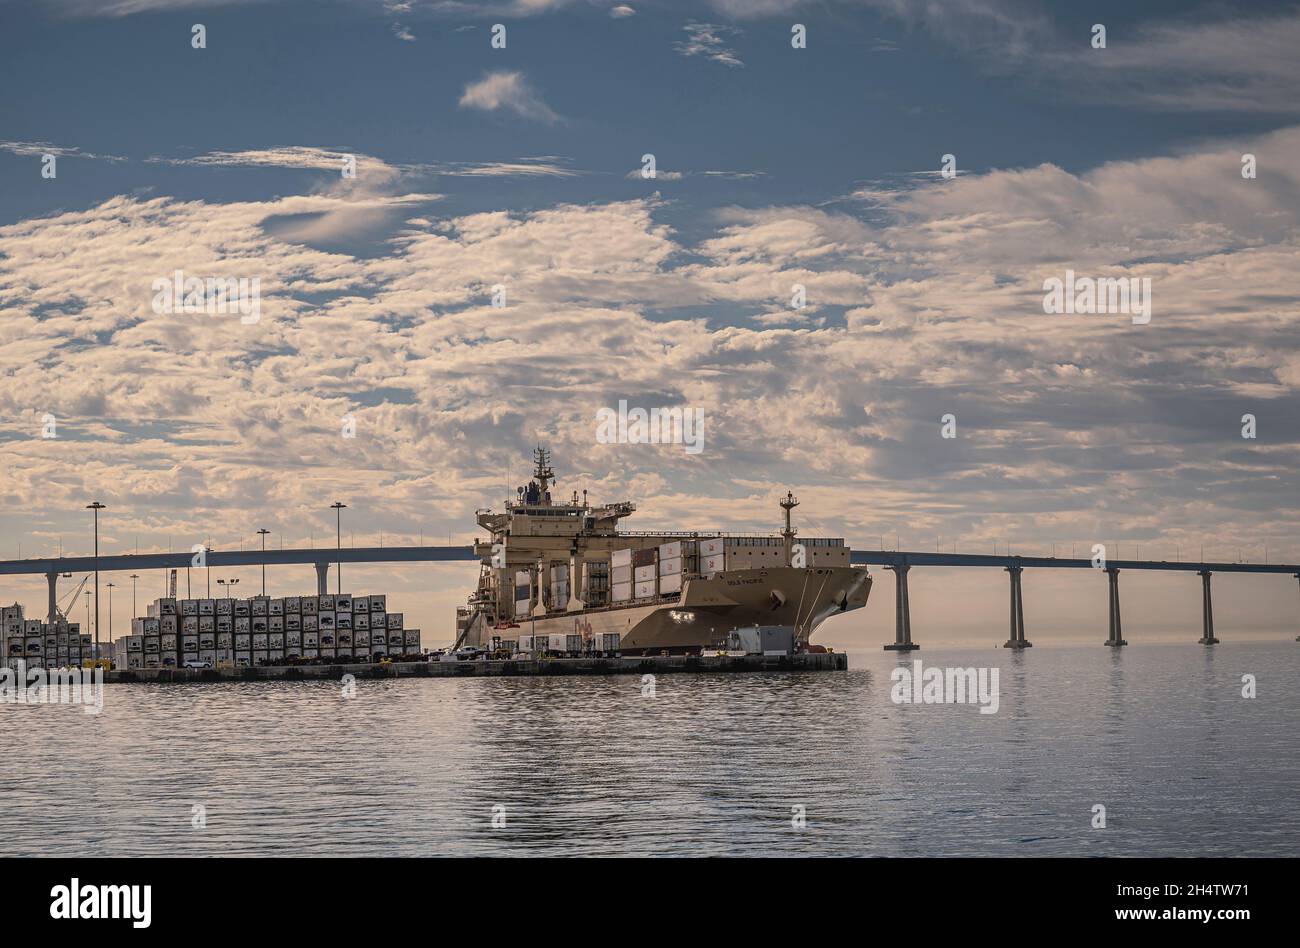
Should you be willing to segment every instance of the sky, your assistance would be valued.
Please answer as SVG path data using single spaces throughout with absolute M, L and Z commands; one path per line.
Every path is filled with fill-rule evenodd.
M 779 497 L 794 489 L 803 535 L 844 537 L 853 547 L 1056 553 L 1104 543 L 1114 556 L 1300 562 L 1300 327 L 1296 323 L 1300 265 L 1300 7 L 1293 3 L 826 0 L 514 0 L 498 3 L 404 0 L 0 0 L 0 557 L 89 553 L 89 501 L 103 501 L 102 551 L 249 547 L 262 526 L 284 547 L 333 542 L 333 501 L 344 501 L 343 544 L 471 543 L 477 510 L 513 497 L 538 442 L 552 449 L 560 493 L 637 503 L 626 529 L 776 530 Z M 1004 574 L 916 569 L 911 576 L 915 639 L 997 642 L 1007 621 Z M 448 636 L 477 570 L 465 564 L 345 569 L 353 592 L 380 592 L 436 645 Z M 1105 638 L 1104 580 L 1066 570 L 1025 577 L 1027 637 L 1041 643 Z M 1214 587 L 1220 637 L 1300 632 L 1300 600 L 1294 578 L 1219 576 Z M 1123 582 L 1126 638 L 1193 640 L 1200 633 L 1197 577 L 1127 574 Z M 600 443 L 596 416 L 624 399 L 631 407 L 687 407 L 704 413 L 704 445 Z M 1149 284 L 1150 314 L 1045 312 L 1045 282 L 1067 274 Z M 154 283 L 184 276 L 258 280 L 258 318 L 169 310 Z M 829 622 L 819 639 L 866 648 L 892 638 L 892 575 L 881 571 L 868 609 Z M 43 612 L 43 579 L 6 579 L 0 597 Z M 312 570 L 270 570 L 271 595 L 311 591 Z M 126 628 L 129 579 L 119 583 L 112 616 Z M 163 574 L 145 574 L 137 607 L 163 590 Z M 254 592 L 261 574 L 253 568 L 222 571 Z

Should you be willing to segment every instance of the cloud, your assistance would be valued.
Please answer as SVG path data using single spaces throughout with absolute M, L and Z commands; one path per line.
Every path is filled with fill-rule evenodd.
M 521 72 L 515 71 L 496 71 L 488 73 L 479 81 L 467 84 L 459 101 L 460 107 L 488 111 L 507 110 L 523 118 L 548 124 L 555 124 L 561 118 L 547 105 Z
M 625 18 L 633 16 L 637 13 L 634 8 L 625 4 L 618 4 L 610 8 L 610 16 L 613 18 Z
M 732 67 L 743 67 L 743 63 L 736 52 L 727 46 L 727 37 L 739 35 L 740 31 L 729 26 L 691 21 L 682 28 L 687 34 L 687 39 L 675 42 L 672 47 L 684 57 L 702 56 L 712 61 Z
M 59 157 L 66 157 L 115 162 L 127 161 L 125 157 L 85 152 L 76 146 L 68 147 L 55 145 L 45 142 L 13 142 L 0 142 L 0 150 L 22 157 L 37 157 L 49 154 Z
M 1191 550 L 1204 534 L 1297 557 L 1295 471 L 1300 464 L 1300 236 L 1300 172 L 1288 160 L 1300 144 L 1298 129 L 1073 173 L 1049 164 L 976 174 L 875 194 L 870 215 L 849 201 L 832 210 L 793 205 L 725 209 L 676 233 L 668 204 L 656 198 L 441 215 L 398 176 L 385 193 L 318 192 L 235 203 L 125 196 L 0 227 L 0 339 L 9 369 L 0 378 L 0 436 L 7 448 L 1 499 L 28 547 L 60 533 L 62 510 L 78 510 L 93 486 L 115 510 L 110 544 L 213 531 L 218 547 L 236 547 L 243 527 L 229 512 L 276 512 L 290 545 L 334 527 L 320 499 L 343 495 L 371 531 L 417 542 L 414 510 L 429 511 L 425 532 L 473 536 L 473 511 L 509 492 L 537 439 L 554 447 L 563 491 L 589 489 L 594 499 L 636 499 L 636 527 L 770 529 L 772 484 L 795 484 L 818 530 L 862 546 L 897 528 L 905 543 L 939 534 L 969 550 L 1009 535 L 1041 552 L 1054 541 L 1136 538 Z M 682 404 L 705 408 L 709 435 L 705 456 L 595 443 L 593 413 L 622 397 L 644 406 Z M 1068 267 L 1086 275 L 1151 277 L 1156 301 L 1152 323 L 1043 314 L 1041 280 Z M 258 325 L 152 312 L 150 282 L 179 268 L 196 275 L 261 277 L 263 318 Z M 269 222 L 329 213 L 361 200 L 406 216 L 373 254 L 323 251 L 283 237 Z M 318 167 L 332 173 L 333 150 L 269 149 L 222 155 L 239 166 Z M 52 411 L 68 436 L 42 440 L 36 419 Z M 1261 440 L 1242 441 L 1239 418 L 1249 410 L 1260 419 Z M 1240 151 L 1260 156 L 1260 178 L 1240 179 Z M 957 415 L 959 439 L 939 438 L 939 417 Z M 342 414 L 356 418 L 358 438 L 339 439 Z M 490 305 L 494 285 L 506 287 L 506 308 Z M 806 308 L 791 306 L 793 285 L 806 288 Z M 429 611 L 426 627 L 447 628 L 447 615 Z M 465 590 L 451 587 L 437 603 L 443 609 Z

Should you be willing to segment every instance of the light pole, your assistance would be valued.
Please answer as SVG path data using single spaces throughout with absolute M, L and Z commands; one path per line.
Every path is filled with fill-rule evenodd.
M 132 574 L 128 577 L 132 579 L 132 590 L 133 594 L 132 607 L 132 617 L 133 619 L 138 617 L 136 600 L 136 581 L 139 579 L 138 574 Z
M 346 505 L 336 501 L 330 508 L 336 510 L 336 548 L 339 558 L 336 562 L 337 580 L 337 593 L 341 596 L 341 510 L 346 508 Z
M 94 510 L 94 539 L 95 577 L 95 618 L 94 622 L 96 659 L 99 658 L 99 570 L 98 558 L 99 554 L 98 531 L 98 514 L 101 509 L 106 509 L 106 505 L 96 501 L 85 508 Z
M 266 536 L 271 532 L 263 527 L 256 532 L 261 536 L 261 542 L 263 557 L 263 561 L 261 565 L 262 577 L 262 596 L 266 597 L 266 566 L 264 556 L 266 545 Z
M 231 590 L 235 584 L 239 583 L 240 579 L 222 579 L 220 578 L 217 580 L 218 584 L 225 587 L 228 599 L 231 598 Z
M 110 645 L 113 641 L 112 630 L 112 595 L 111 591 L 115 586 L 116 584 L 109 582 L 105 584 L 108 591 L 108 607 L 109 631 Z

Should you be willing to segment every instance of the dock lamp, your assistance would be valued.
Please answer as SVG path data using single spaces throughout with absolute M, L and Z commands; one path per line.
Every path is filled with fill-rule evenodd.
M 337 582 L 337 593 L 341 596 L 341 510 L 346 509 L 346 505 L 336 501 L 330 509 L 336 509 L 336 550 L 339 554 L 339 558 L 336 560 Z
M 263 557 L 263 561 L 261 565 L 262 577 L 262 596 L 266 597 L 266 566 L 264 556 L 266 545 L 266 537 L 270 531 L 264 528 L 260 528 L 257 532 L 261 537 L 261 541 Z
M 96 658 L 100 656 L 99 628 L 99 567 L 98 512 L 108 506 L 96 501 L 85 507 L 94 511 L 94 545 L 95 573 L 94 614 L 95 646 Z

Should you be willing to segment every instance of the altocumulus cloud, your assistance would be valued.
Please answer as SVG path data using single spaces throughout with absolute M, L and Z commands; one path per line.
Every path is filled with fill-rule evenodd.
M 1099 537 L 1119 518 L 1188 544 L 1209 530 L 1286 550 L 1297 519 L 1294 471 L 1300 466 L 1300 335 L 1293 275 L 1299 264 L 1300 177 L 1291 169 L 1243 182 L 1232 150 L 1207 150 L 1068 173 L 1049 165 L 929 183 L 871 200 L 871 215 L 796 206 L 724 209 L 704 235 L 684 243 L 664 221 L 660 198 L 404 219 L 383 251 L 366 257 L 311 249 L 266 225 L 282 215 L 328 214 L 359 200 L 396 210 L 429 196 L 318 193 L 232 203 L 125 197 L 0 228 L 0 343 L 11 357 L 0 385 L 6 504 L 11 510 L 74 510 L 90 484 L 110 484 L 140 510 L 121 509 L 114 529 L 146 536 L 182 523 L 222 523 L 228 509 L 283 509 L 286 522 L 317 526 L 319 499 L 337 490 L 340 416 L 351 412 L 364 435 L 347 444 L 350 499 L 394 536 L 410 526 L 406 512 L 436 496 L 450 522 L 472 524 L 474 508 L 498 497 L 507 465 L 540 437 L 598 497 L 637 492 L 640 521 L 751 527 L 771 482 L 798 484 L 822 529 L 864 544 L 893 522 L 914 536 Z M 596 444 L 591 431 L 595 411 L 622 398 L 705 408 L 709 447 L 701 457 Z M 1153 278 L 1155 310 L 1151 324 L 1043 315 L 1041 280 L 1062 270 Z M 150 311 L 150 282 L 173 271 L 261 278 L 263 319 L 255 326 Z M 1300 132 L 1292 128 L 1245 143 L 1270 168 L 1286 169 Z M 245 153 L 238 163 L 330 164 L 335 155 Z M 1242 411 L 1257 412 L 1268 443 L 1244 444 L 1236 432 Z M 40 440 L 37 420 L 47 410 L 64 420 L 68 439 Z M 938 418 L 955 411 L 963 437 L 948 443 L 937 436 Z M 788 309 L 792 284 L 807 287 L 808 309 Z M 505 310 L 490 305 L 492 285 L 508 287 Z M 743 472 L 719 487 L 718 470 Z

